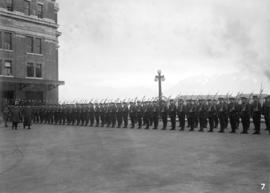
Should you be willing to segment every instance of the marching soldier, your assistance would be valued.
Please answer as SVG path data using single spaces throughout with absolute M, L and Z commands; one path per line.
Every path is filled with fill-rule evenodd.
M 253 103 L 251 105 L 251 113 L 253 121 L 253 123 L 255 127 L 255 132 L 252 134 L 260 134 L 260 130 L 261 120 L 262 107 L 259 101 L 257 96 L 253 96 Z
M 178 100 L 177 112 L 179 123 L 180 130 L 183 131 L 185 127 L 185 116 L 186 106 L 184 105 L 184 101 L 181 99 Z
M 171 130 L 175 130 L 176 122 L 176 115 L 177 109 L 175 103 L 173 99 L 172 100 L 171 98 L 169 107 L 168 111 L 171 123 Z
M 250 116 L 251 112 L 250 105 L 248 102 L 247 98 L 245 97 L 240 98 L 242 99 L 241 112 L 241 118 L 243 129 L 242 134 L 247 134 L 248 132 L 248 130 L 250 126 Z

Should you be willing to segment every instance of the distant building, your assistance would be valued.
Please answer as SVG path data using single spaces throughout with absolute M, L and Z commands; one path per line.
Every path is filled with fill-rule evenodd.
M 64 82 L 58 80 L 58 38 L 60 35 L 57 22 L 58 4 L 53 0 L 1 0 L 0 3 L 0 93 L 1 101 L 6 100 L 10 103 L 12 103 L 16 100 L 28 100 L 49 103 L 54 103 L 58 102 L 58 86 L 64 84 Z

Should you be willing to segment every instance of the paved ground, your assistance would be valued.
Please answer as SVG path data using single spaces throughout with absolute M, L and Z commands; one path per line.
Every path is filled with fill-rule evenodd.
M 100 128 L 61 126 L 34 125 L 32 130 L 24 130 L 12 131 L 8 128 L 0 127 L 0 193 L 7 193 L 130 193 L 207 193 L 243 193 L 270 192 L 270 136 L 265 133 L 259 136 L 250 135 L 209 133 L 169 131 L 164 131 Z M 265 190 L 261 190 L 261 183 L 266 183 Z

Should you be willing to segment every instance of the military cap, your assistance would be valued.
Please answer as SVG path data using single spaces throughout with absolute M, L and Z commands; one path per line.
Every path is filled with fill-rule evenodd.
M 259 96 L 255 95 L 254 94 L 253 99 L 257 99 L 258 97 Z
M 241 97 L 242 100 L 246 100 L 248 98 L 246 97 Z
M 267 99 L 270 99 L 270 95 L 268 95 L 263 98 Z
M 236 98 L 232 97 L 229 97 L 229 100 L 234 100 Z
M 223 97 L 219 97 L 218 100 L 223 100 L 224 98 Z

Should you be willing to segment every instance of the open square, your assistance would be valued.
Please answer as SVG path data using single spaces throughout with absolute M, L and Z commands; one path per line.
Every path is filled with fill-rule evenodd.
M 270 144 L 269 135 L 265 134 L 258 136 L 250 135 L 210 133 L 169 131 L 108 128 L 82 127 L 43 125 L 34 125 L 32 130 L 24 130 L 20 127 L 18 131 L 12 131 L 8 128 L 0 128 L 0 193 L 46 193 L 50 192 L 59 193 L 126 193 L 130 192 L 143 193 L 182 193 L 213 193 L 221 192 L 226 193 L 242 193 L 269 192 L 270 178 Z M 267 185 L 261 190 L 263 183 Z

